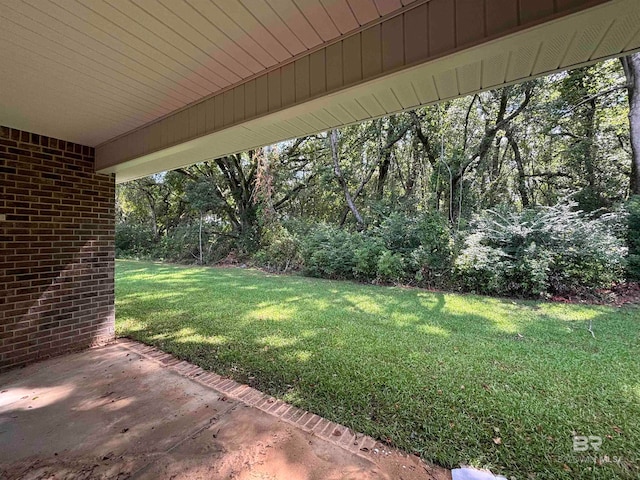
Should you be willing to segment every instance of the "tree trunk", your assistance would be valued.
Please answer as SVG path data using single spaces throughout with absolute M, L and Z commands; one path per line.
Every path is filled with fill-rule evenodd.
M 596 100 L 593 99 L 588 102 L 588 107 L 586 117 L 586 131 L 585 135 L 586 139 L 583 150 L 584 154 L 584 159 L 585 171 L 590 190 L 593 194 L 597 194 L 596 176 L 594 164 L 595 160 L 594 155 L 594 144 L 596 132 L 596 121 L 595 117 L 596 111 Z
M 376 200 L 382 200 L 384 194 L 384 190 L 388 175 L 391 162 L 391 156 L 392 152 L 391 148 L 387 148 L 383 150 L 379 167 L 379 172 L 377 181 L 376 186 Z
M 517 176 L 517 187 L 520 195 L 523 208 L 528 208 L 530 204 L 527 189 L 525 172 L 521 154 L 518 144 L 511 130 L 507 130 L 507 138 L 510 146 L 513 152 L 514 158 L 517 168 L 518 175 Z
M 199 261 L 200 265 L 203 265 L 203 254 L 202 235 L 202 230 L 203 216 L 202 212 L 200 212 L 199 233 Z
M 378 201 L 382 200 L 384 196 L 384 191 L 389 174 L 394 146 L 398 142 L 404 137 L 410 126 L 410 122 L 406 118 L 395 115 L 391 115 L 388 120 L 385 133 L 385 137 L 382 145 L 380 146 L 378 164 L 378 178 L 376 183 L 375 196 Z M 381 128 L 379 135 L 383 134 Z
M 412 161 L 408 170 L 407 179 L 404 197 L 408 199 L 413 196 L 419 169 L 421 164 L 420 157 L 418 150 L 417 140 L 414 138 L 413 144 L 412 153 L 411 151 Z
M 330 131 L 329 138 L 331 151 L 334 167 L 334 172 L 339 183 L 342 188 L 347 204 L 356 219 L 357 222 L 360 227 L 364 226 L 364 222 L 354 202 L 348 189 L 348 186 L 344 178 L 339 164 L 338 141 L 337 131 L 335 129 Z
M 630 136 L 632 155 L 632 163 L 630 183 L 630 188 L 631 194 L 640 195 L 640 53 L 636 53 L 621 59 L 627 80 L 628 88 L 629 114 Z

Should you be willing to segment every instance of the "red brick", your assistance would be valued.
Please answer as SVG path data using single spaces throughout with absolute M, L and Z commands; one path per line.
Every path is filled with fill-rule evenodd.
M 306 422 L 305 427 L 310 430 L 314 429 L 314 428 L 322 418 L 317 415 L 313 414 L 311 418 Z
M 1 205 L 7 216 L 0 243 L 3 272 L 0 282 L 3 287 L 0 359 L 0 371 L 49 356 L 64 353 L 113 338 L 114 198 L 114 176 L 93 173 L 94 148 L 0 126 L 0 163 L 4 168 L 0 173 L 4 189 Z

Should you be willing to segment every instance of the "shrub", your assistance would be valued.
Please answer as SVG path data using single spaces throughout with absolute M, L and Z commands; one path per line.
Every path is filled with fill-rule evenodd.
M 353 234 L 340 228 L 327 225 L 318 225 L 301 243 L 301 254 L 304 264 L 304 273 L 313 276 L 340 279 L 349 279 L 354 278 L 355 256 L 355 250 L 359 247 L 360 239 L 359 234 Z
M 217 234 L 215 235 L 209 235 L 205 236 L 206 240 L 205 242 L 204 262 L 205 264 L 218 262 L 226 259 L 233 258 L 237 249 L 237 242 L 235 237 Z
M 582 290 L 609 286 L 620 279 L 624 269 L 622 260 L 626 250 L 621 241 L 613 234 L 606 221 L 574 210 L 576 203 L 565 203 L 550 207 L 526 210 L 520 213 L 488 210 L 477 215 L 472 223 L 471 232 L 465 241 L 464 247 L 455 263 L 457 278 L 462 287 L 481 293 L 538 296 L 546 292 L 557 293 L 572 293 Z
M 406 277 L 406 274 L 404 262 L 402 255 L 398 253 L 394 253 L 389 250 L 384 250 L 380 256 L 377 263 L 377 278 L 384 282 L 399 283 L 402 279 Z
M 300 243 L 297 237 L 290 232 L 285 226 L 279 225 L 275 225 L 267 231 L 263 232 L 263 246 L 253 257 L 254 261 L 260 266 L 280 272 L 285 272 L 292 269 L 297 269 L 302 265 L 302 260 L 300 250 Z
M 400 255 L 403 261 L 404 269 L 403 279 L 407 282 L 416 282 L 421 285 L 434 286 L 444 286 L 447 282 L 452 266 L 452 242 L 449 228 L 446 219 L 440 214 L 436 212 L 427 212 L 414 216 L 407 216 L 400 213 L 391 213 L 372 233 L 383 240 L 386 248 L 393 253 Z
M 533 242 L 523 247 L 514 260 L 504 262 L 504 293 L 507 293 L 520 296 L 541 296 L 547 292 L 549 288 L 549 274 L 553 253 Z
M 117 223 L 115 229 L 115 249 L 116 257 L 122 258 L 129 257 L 133 257 L 137 258 L 150 256 L 155 245 L 155 236 L 150 226 L 138 224 Z
M 476 292 L 497 293 L 505 290 L 504 280 L 507 256 L 502 250 L 484 244 L 485 236 L 482 232 L 476 232 L 471 234 L 466 238 L 465 245 L 456 260 L 455 266 L 460 285 L 465 290 Z
M 319 225 L 314 228 L 305 229 L 301 236 L 301 256 L 303 260 L 305 273 L 313 276 L 399 283 L 401 282 L 443 286 L 450 273 L 452 262 L 452 243 L 446 220 L 439 213 L 426 213 L 416 216 L 408 216 L 401 213 L 392 213 L 381 221 L 379 225 L 366 232 L 357 232 L 351 233 L 341 228 L 325 225 Z
M 199 225 L 181 225 L 167 232 L 160 240 L 154 250 L 154 256 L 164 260 L 177 262 L 194 261 L 199 258 Z
M 373 237 L 363 236 L 359 246 L 354 249 L 354 266 L 353 270 L 355 278 L 368 281 L 376 279 L 378 274 L 378 263 L 381 256 L 386 249 L 383 240 L 377 237 Z

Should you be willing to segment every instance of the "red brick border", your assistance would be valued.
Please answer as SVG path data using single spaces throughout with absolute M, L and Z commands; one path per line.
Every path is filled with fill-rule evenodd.
M 315 414 L 300 409 L 248 386 L 206 370 L 153 347 L 130 339 L 120 338 L 116 343 L 148 359 L 153 360 L 174 371 L 197 382 L 212 388 L 232 400 L 238 401 L 249 406 L 254 407 L 302 430 L 369 460 L 373 460 L 379 455 L 395 453 L 414 462 L 422 463 L 427 468 L 425 464 L 416 456 L 407 454 L 375 440 L 371 437 L 354 431 L 343 425 L 328 420 Z

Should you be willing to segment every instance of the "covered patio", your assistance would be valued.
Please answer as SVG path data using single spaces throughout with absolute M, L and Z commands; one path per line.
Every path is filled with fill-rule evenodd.
M 48 408 L 69 414 L 69 400 L 110 412 L 110 402 L 73 395 L 74 386 L 109 365 L 141 365 L 150 388 L 135 403 L 141 415 L 155 405 L 174 402 L 181 405 L 195 388 L 200 399 L 209 396 L 205 386 L 159 373 L 137 348 L 123 343 L 18 369 L 33 362 L 114 342 L 114 266 L 115 184 L 229 154 L 422 106 L 631 53 L 640 49 L 640 7 L 637 0 L 179 0 L 0 0 L 0 187 L 0 254 L 2 294 L 0 298 L 0 385 L 3 407 L 2 462 L 48 451 L 44 443 L 15 437 L 22 415 L 11 412 L 30 410 L 33 390 L 55 397 Z M 160 440 L 154 455 L 191 445 L 183 460 L 197 450 L 201 424 L 210 414 L 174 427 L 185 443 Z M 164 460 L 165 476 L 173 468 L 166 458 L 151 461 L 143 449 L 125 462 L 132 472 L 153 476 Z M 133 449 L 127 437 L 104 429 L 104 443 L 115 442 L 112 452 Z M 364 473 L 370 466 L 363 459 L 336 454 L 340 464 Z M 108 457 L 95 472 L 117 474 L 109 453 L 90 449 L 79 454 Z M 157 383 L 180 383 L 182 390 L 168 397 L 151 385 L 157 373 Z M 113 391 L 105 378 L 96 378 L 92 393 Z M 66 387 L 57 385 L 48 368 L 58 369 Z M 268 419 L 264 428 L 278 430 L 277 420 Z M 162 415 L 148 424 L 150 430 L 166 420 Z M 102 418 L 118 426 L 117 416 Z M 293 434 L 307 439 L 304 429 Z M 12 452 L 5 445 L 24 448 Z

